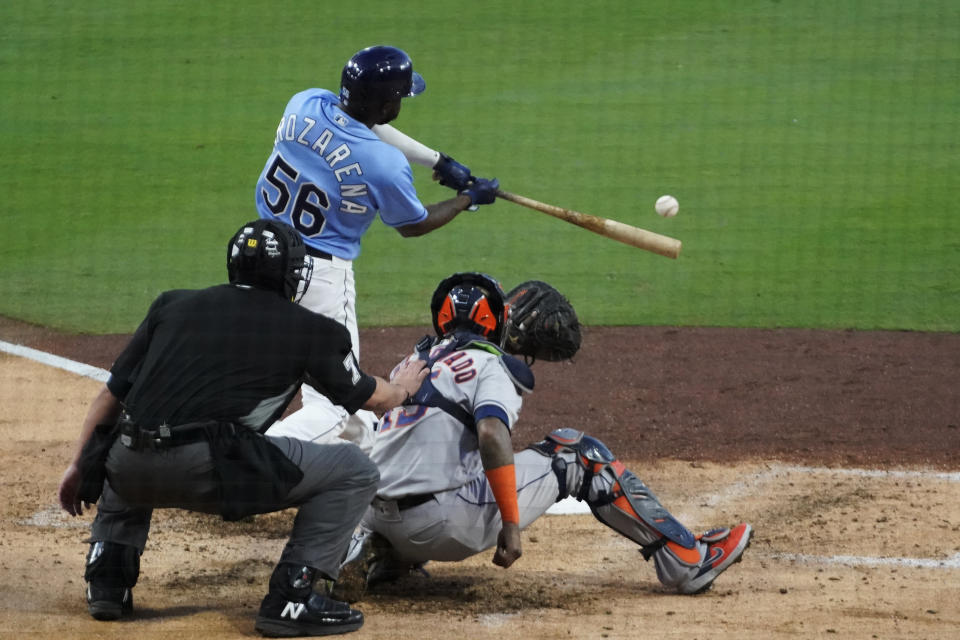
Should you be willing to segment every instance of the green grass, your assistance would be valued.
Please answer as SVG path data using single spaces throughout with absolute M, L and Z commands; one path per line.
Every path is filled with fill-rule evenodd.
M 409 5 L 355 2 L 340 7 L 313 2 L 158 2 L 104 0 L 86 3 L 17 1 L 0 4 L 0 210 L 6 233 L 0 247 L 0 314 L 68 330 L 131 332 L 156 294 L 167 288 L 204 286 L 225 280 L 225 241 L 242 222 L 254 217 L 253 188 L 288 96 L 311 85 L 335 89 L 343 62 L 359 47 L 385 42 L 406 48 L 429 83 L 425 95 L 405 102 L 397 127 L 470 165 L 477 175 L 496 175 L 507 190 L 680 238 L 685 248 L 677 261 L 637 250 L 507 202 L 496 203 L 423 238 L 405 239 L 378 222 L 371 228 L 356 266 L 361 325 L 427 324 L 426 305 L 436 281 L 458 269 L 487 270 L 509 287 L 526 278 L 546 279 L 568 294 L 586 324 L 620 324 L 887 329 L 960 331 L 960 211 L 955 203 L 960 161 L 960 4 L 950 0 L 813 2 L 653 2 L 453 3 L 429 0 Z M 665 221 L 652 213 L 655 199 L 666 192 L 680 199 L 680 216 Z M 415 166 L 418 191 L 426 203 L 451 195 Z

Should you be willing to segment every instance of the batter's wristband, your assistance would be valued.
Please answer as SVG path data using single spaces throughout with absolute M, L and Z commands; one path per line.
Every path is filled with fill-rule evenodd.
M 513 463 L 484 471 L 492 490 L 501 514 L 501 518 L 504 523 L 519 524 L 519 509 L 517 499 L 515 468 Z

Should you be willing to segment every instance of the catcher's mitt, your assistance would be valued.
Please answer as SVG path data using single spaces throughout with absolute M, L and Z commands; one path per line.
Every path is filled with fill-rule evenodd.
M 580 325 L 575 311 L 567 299 L 551 285 L 541 281 L 532 280 L 519 284 L 507 294 L 507 301 L 510 306 L 506 324 L 504 349 L 509 353 L 524 356 L 530 365 L 536 360 L 559 361 L 571 358 L 578 352 L 581 342 Z

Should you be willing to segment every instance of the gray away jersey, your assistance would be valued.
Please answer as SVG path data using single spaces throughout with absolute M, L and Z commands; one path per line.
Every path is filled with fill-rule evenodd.
M 440 408 L 415 405 L 395 408 L 381 419 L 371 457 L 380 470 L 381 479 L 378 496 L 389 499 L 455 489 L 483 473 L 477 437 L 474 431 Z M 430 378 L 436 390 L 471 413 L 477 421 L 486 417 L 497 417 L 511 429 L 517 419 L 522 402 L 522 398 L 498 356 L 487 351 L 476 349 L 465 349 L 453 352 L 433 365 Z M 445 341 L 433 348 L 444 349 Z M 415 353 L 407 359 L 418 357 Z

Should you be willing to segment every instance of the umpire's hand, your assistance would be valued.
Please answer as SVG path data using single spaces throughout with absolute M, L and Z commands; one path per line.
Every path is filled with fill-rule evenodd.
M 520 530 L 518 524 L 510 523 L 504 523 L 498 537 L 497 547 L 492 562 L 496 565 L 506 568 L 510 567 L 522 554 Z
M 72 516 L 82 515 L 84 504 L 88 510 L 92 504 L 82 502 L 78 495 L 79 493 L 82 475 L 77 464 L 73 462 L 65 472 L 61 480 L 58 491 L 59 502 L 62 508 Z

